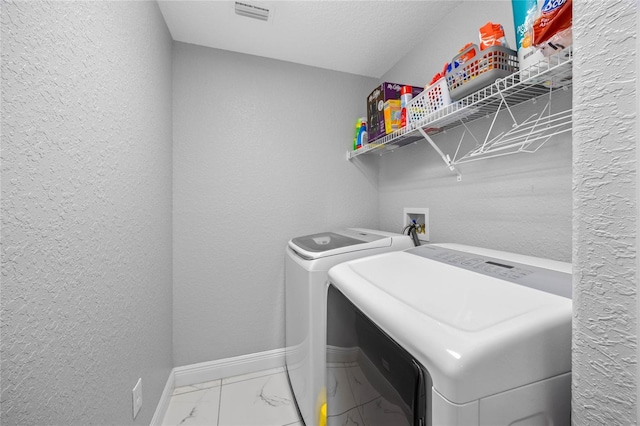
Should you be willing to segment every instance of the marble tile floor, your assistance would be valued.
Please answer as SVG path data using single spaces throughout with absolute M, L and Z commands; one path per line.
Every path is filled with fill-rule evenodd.
M 378 389 L 370 383 L 358 362 L 350 362 L 346 363 L 330 363 L 327 372 L 327 394 L 328 414 L 327 425 L 352 426 L 410 426 L 410 422 L 405 411 L 388 399 L 392 392 L 380 393 Z M 401 403 L 398 396 L 394 400 Z
M 253 373 L 231 377 L 204 383 L 176 388 L 173 393 L 166 413 L 162 423 L 163 426 L 268 426 L 304 426 L 297 412 L 284 367 L 280 367 Z

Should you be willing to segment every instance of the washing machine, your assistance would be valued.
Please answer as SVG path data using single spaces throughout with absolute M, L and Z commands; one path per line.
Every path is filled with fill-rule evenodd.
M 347 262 L 330 269 L 327 288 L 326 405 L 328 426 L 349 424 L 406 426 L 551 425 L 570 425 L 571 389 L 571 363 L 572 281 L 570 264 L 487 249 L 451 244 L 433 244 Z
M 415 246 L 409 236 L 365 229 L 351 228 L 330 232 L 326 232 L 294 238 L 287 243 L 285 260 L 285 308 L 285 359 L 290 385 L 302 418 L 307 426 L 314 426 L 318 424 L 320 408 L 324 401 L 324 359 L 326 340 L 326 291 L 327 273 L 330 268 L 340 263 L 362 257 L 406 249 Z

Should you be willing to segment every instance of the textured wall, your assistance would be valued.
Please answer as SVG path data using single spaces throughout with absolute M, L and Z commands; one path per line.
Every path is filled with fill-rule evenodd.
M 629 1 L 594 2 L 587 0 L 575 0 L 574 5 L 574 29 L 575 51 L 574 74 L 574 237 L 574 250 L 573 422 L 577 425 L 624 425 L 637 424 L 637 388 L 638 384 L 637 357 L 638 313 L 637 289 L 638 201 L 637 182 L 638 96 L 636 91 L 638 3 Z
M 403 207 L 429 207 L 432 242 L 456 242 L 566 261 L 571 261 L 571 133 L 555 136 L 534 155 L 521 154 L 460 165 L 463 181 L 457 183 L 455 175 L 449 171 L 435 150 L 425 141 L 383 156 L 380 161 L 380 186 L 379 207 L 381 228 L 390 231 L 397 231 L 402 228 Z M 515 45 L 511 1 L 496 1 L 468 2 L 457 8 L 441 26 L 430 29 L 424 43 L 397 64 L 384 76 L 382 80 L 421 85 L 428 84 L 432 76 L 468 41 L 476 41 L 478 28 L 488 21 L 502 23 L 510 46 Z M 464 128 L 458 128 L 433 137 L 438 146 L 453 158 Z M 554 93 L 551 102 L 553 112 L 571 106 L 571 91 Z M 541 109 L 544 103 L 528 103 L 513 110 L 517 118 L 522 119 Z M 480 141 L 484 140 L 491 118 L 476 121 L 469 128 Z M 496 123 L 495 135 L 510 128 L 511 123 L 506 112 L 502 112 Z M 460 154 L 474 146 L 475 142 L 467 133 Z M 450 21 L 455 21 L 458 31 L 450 31 Z
M 2 187 L 2 274 L 1 325 L 2 425 L 30 425 L 149 424 L 172 366 L 171 351 L 171 135 L 171 39 L 155 2 L 2 2 Z M 143 379 L 143 408 L 134 423 L 131 390 L 139 377 Z
M 376 82 L 372 79 L 299 65 L 179 43 L 174 43 L 174 358 L 176 366 L 280 348 L 284 346 L 284 253 L 286 242 L 292 237 L 344 226 L 377 226 L 376 172 L 369 168 L 351 164 L 344 159 L 357 117 L 365 113 L 365 98 Z

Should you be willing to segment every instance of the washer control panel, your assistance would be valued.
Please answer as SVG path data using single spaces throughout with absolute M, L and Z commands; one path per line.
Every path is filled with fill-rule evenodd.
M 435 258 L 439 260 L 453 265 L 467 267 L 464 269 L 470 269 L 483 272 L 486 274 L 506 279 L 511 279 L 515 280 L 533 273 L 534 271 L 500 261 L 487 260 L 487 258 L 479 257 L 476 255 L 444 249 L 444 251 L 435 254 Z
M 470 253 L 429 245 L 424 245 L 406 251 L 407 252 L 436 261 L 496 278 L 568 298 L 572 298 L 572 278 L 570 274 L 548 269 Z

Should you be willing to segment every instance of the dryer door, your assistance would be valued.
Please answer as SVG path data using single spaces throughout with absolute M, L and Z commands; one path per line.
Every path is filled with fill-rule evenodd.
M 327 317 L 326 389 L 327 393 L 327 426 L 334 426 L 354 423 L 362 425 L 425 426 L 431 424 L 430 400 L 432 383 L 428 372 L 405 350 L 365 315 L 334 286 L 330 284 L 328 292 Z

